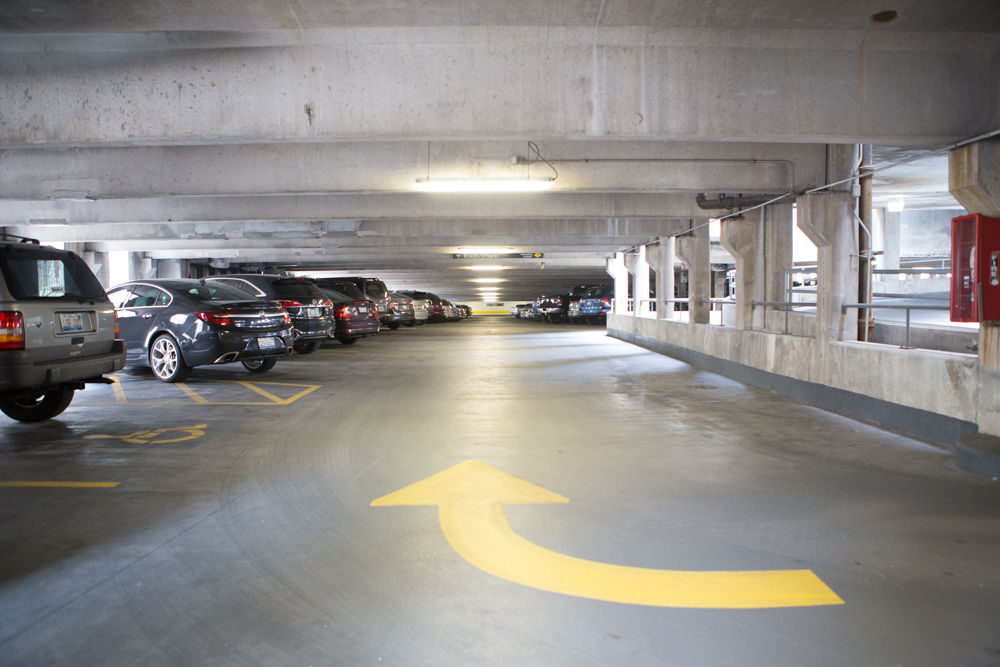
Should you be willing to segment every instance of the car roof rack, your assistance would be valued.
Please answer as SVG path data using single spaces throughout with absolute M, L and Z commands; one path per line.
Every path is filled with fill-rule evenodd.
M 28 243 L 36 245 L 41 245 L 39 240 L 31 238 L 8 234 L 4 232 L 0 232 L 0 239 L 5 240 L 9 240 L 16 241 L 20 243 Z

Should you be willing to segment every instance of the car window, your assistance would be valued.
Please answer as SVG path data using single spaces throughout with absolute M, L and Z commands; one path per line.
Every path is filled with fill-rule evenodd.
M 340 292 L 330 289 L 322 289 L 322 290 L 326 296 L 336 303 L 339 302 L 345 302 L 357 300 L 349 296 Z
M 380 299 L 385 298 L 385 294 L 381 284 L 374 281 L 370 281 L 365 284 L 365 293 L 369 296 Z
M 182 290 L 187 294 L 197 300 L 202 301 L 222 301 L 247 300 L 249 295 L 241 289 L 238 289 L 227 284 L 221 284 L 207 283 L 204 285 L 196 285 Z
M 121 309 L 126 301 L 130 293 L 131 286 L 128 286 L 114 290 L 107 295 L 116 309 Z
M 106 297 L 103 287 L 83 260 L 75 255 L 63 252 L 40 250 L 24 250 L 13 248 L 0 255 L 0 267 L 12 296 L 19 300 L 48 299 L 99 300 L 104 301 Z
M 163 291 L 151 286 L 145 285 L 135 285 L 129 297 L 124 304 L 123 308 L 134 308 L 164 306 L 170 302 L 170 298 L 168 294 Z
M 278 296 L 285 298 L 301 299 L 325 298 L 321 291 L 314 283 L 302 280 L 291 279 L 293 280 L 277 280 L 272 284 Z

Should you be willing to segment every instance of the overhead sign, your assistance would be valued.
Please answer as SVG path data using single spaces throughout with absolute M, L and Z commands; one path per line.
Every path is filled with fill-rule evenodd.
M 534 252 L 536 253 L 457 253 L 453 254 L 453 259 L 540 259 L 544 257 L 544 253 Z
M 571 557 L 538 546 L 517 535 L 508 523 L 501 506 L 507 504 L 568 503 L 568 499 L 477 461 L 467 461 L 372 502 L 372 506 L 437 505 L 441 529 L 450 545 L 468 562 L 482 571 L 515 583 L 560 594 L 621 603 L 664 607 L 738 609 L 843 605 L 844 601 L 810 570 L 698 571 L 661 570 L 614 565 Z

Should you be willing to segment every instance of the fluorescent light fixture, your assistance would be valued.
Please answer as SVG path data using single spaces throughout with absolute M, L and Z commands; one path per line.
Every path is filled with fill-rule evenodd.
M 57 190 L 52 192 L 51 199 L 55 201 L 82 202 L 92 202 L 97 200 L 90 196 L 88 191 Z
M 473 247 L 458 247 L 456 250 L 470 254 L 494 254 L 515 252 L 514 247 L 501 247 L 503 248 L 495 247 L 491 248 Z
M 508 267 L 504 266 L 469 266 L 467 267 L 469 270 L 480 271 L 488 271 L 493 270 L 495 271 L 504 270 Z
M 53 218 L 51 219 L 30 219 L 29 224 L 33 226 L 44 226 L 48 227 L 59 226 L 68 226 L 69 224 L 66 219 L 59 219 Z
M 414 183 L 417 190 L 424 192 L 455 193 L 484 193 L 507 192 L 536 192 L 551 189 L 555 179 L 550 177 L 529 177 L 527 178 L 426 178 L 416 179 Z
M 485 284 L 492 283 L 498 283 L 503 282 L 498 278 L 480 278 L 476 279 L 473 279 L 472 282 Z
M 889 200 L 887 208 L 889 212 L 900 212 L 904 210 L 904 199 L 900 198 L 896 200 Z

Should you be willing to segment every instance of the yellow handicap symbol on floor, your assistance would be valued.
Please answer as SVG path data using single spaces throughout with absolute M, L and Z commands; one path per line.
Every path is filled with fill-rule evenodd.
M 90 440 L 105 439 L 119 439 L 132 444 L 163 444 L 172 443 L 195 439 L 204 435 L 207 425 L 203 424 L 189 427 L 171 427 L 145 431 L 141 430 L 128 435 L 121 435 L 99 434 L 85 436 L 84 439 Z M 164 434 L 168 437 L 163 439 Z M 181 433 L 186 435 L 179 435 Z

